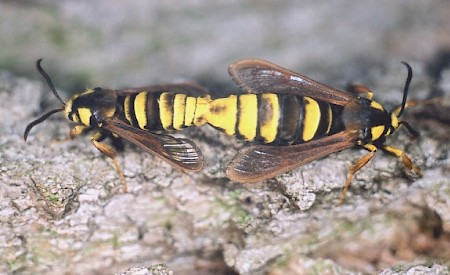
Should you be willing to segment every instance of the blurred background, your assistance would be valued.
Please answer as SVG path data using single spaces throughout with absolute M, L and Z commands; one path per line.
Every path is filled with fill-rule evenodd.
M 183 80 L 193 80 L 212 88 L 233 87 L 227 72 L 227 65 L 239 59 L 253 57 L 263 58 L 331 84 L 342 85 L 351 80 L 363 80 L 368 70 L 373 67 L 381 67 L 387 62 L 409 61 L 430 62 L 440 53 L 450 50 L 450 2 L 443 0 L 295 1 L 213 1 L 203 0 L 181 1 L 122 1 L 102 0 L 96 1 L 14 0 L 0 2 L 0 68 L 11 70 L 21 75 L 38 77 L 34 64 L 37 58 L 44 58 L 44 66 L 52 77 L 57 87 L 74 92 L 87 86 L 97 86 L 117 88 Z

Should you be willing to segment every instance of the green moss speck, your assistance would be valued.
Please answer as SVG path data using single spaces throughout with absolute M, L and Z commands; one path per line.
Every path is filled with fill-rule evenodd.
M 244 209 L 242 207 L 240 203 L 238 198 L 239 198 L 240 191 L 236 191 L 234 192 L 230 192 L 229 194 L 230 200 L 225 200 L 217 198 L 216 199 L 217 203 L 229 213 L 231 214 L 231 219 L 232 219 L 239 224 L 243 224 L 247 223 L 250 218 L 250 216 L 248 212 Z
M 53 194 L 48 194 L 47 197 L 48 201 L 53 204 L 55 204 L 59 203 L 59 199 L 57 195 Z
M 338 275 L 341 272 L 337 272 L 339 270 L 336 270 L 332 263 L 326 260 L 320 260 L 316 262 L 316 263 L 311 269 L 312 274 L 318 274 L 316 275 L 325 274 L 337 274 L 335 273 L 336 271 Z
M 118 249 L 120 247 L 120 243 L 119 238 L 120 233 L 116 232 L 113 235 L 111 240 L 113 249 Z

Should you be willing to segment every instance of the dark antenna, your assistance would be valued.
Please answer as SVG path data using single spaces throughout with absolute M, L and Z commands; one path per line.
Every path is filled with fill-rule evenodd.
M 403 61 L 401 63 L 407 67 L 408 73 L 404 88 L 402 103 L 400 107 L 397 117 L 401 116 L 406 106 L 407 96 L 409 89 L 409 87 L 412 77 L 413 74 L 411 66 L 407 63 Z M 415 138 L 419 136 L 419 132 L 415 131 L 408 123 L 404 121 L 400 121 L 399 124 L 405 126 L 409 133 Z
M 400 117 L 402 114 L 405 108 L 406 104 L 407 96 L 409 88 L 409 87 L 412 77 L 413 74 L 411 66 L 407 63 L 403 61 L 401 63 L 406 66 L 408 71 L 408 75 L 405 83 L 401 108 L 399 112 L 397 117 Z
M 419 137 L 420 133 L 413 129 L 408 123 L 404 121 L 400 121 L 399 124 L 405 126 L 408 131 L 412 136 L 414 138 L 415 138 Z
M 64 111 L 64 108 L 60 108 L 58 109 L 52 110 L 46 113 L 37 119 L 28 124 L 24 133 L 24 139 L 26 142 L 29 131 L 36 125 L 42 122 L 55 113 L 59 112 Z
M 53 93 L 61 103 L 65 106 L 65 104 L 64 102 L 58 94 L 49 76 L 41 66 L 41 64 L 42 58 L 37 60 L 36 65 L 37 69 L 46 81 Z
M 64 111 L 65 104 L 64 102 L 58 94 L 49 76 L 44 70 L 41 66 L 40 62 L 41 63 L 42 59 L 38 59 L 36 63 L 36 65 L 37 69 L 46 81 L 53 93 L 57 98 L 63 105 L 63 107 L 61 108 L 55 109 L 48 112 L 42 115 L 42 116 L 28 124 L 25 130 L 24 135 L 24 139 L 26 142 L 28 135 L 29 131 L 35 126 L 40 123 L 44 121 L 49 117 L 54 114 L 58 112 Z

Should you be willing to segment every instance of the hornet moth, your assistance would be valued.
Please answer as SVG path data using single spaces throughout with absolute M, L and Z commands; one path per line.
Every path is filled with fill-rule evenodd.
M 264 60 L 256 59 L 244 59 L 229 66 L 229 74 L 245 93 L 238 96 L 236 118 L 227 125 L 228 129 L 234 128 L 236 136 L 254 143 L 241 149 L 233 159 L 227 168 L 226 173 L 231 180 L 244 183 L 252 183 L 271 178 L 328 155 L 357 145 L 370 152 L 357 161 L 350 169 L 338 203 L 343 202 L 355 173 L 368 163 L 379 149 L 398 157 L 408 169 L 413 170 L 418 176 L 422 176 L 421 171 L 402 150 L 384 144 L 388 136 L 392 134 L 402 125 L 415 137 L 419 134 L 406 122 L 399 119 L 408 105 L 414 105 L 414 101 L 407 102 L 407 95 L 412 76 L 412 70 L 409 64 L 402 62 L 409 72 L 404 87 L 402 103 L 390 112 L 379 103 L 373 100 L 373 94 L 366 86 L 356 85 L 348 91 L 339 90 L 317 82 L 303 75 L 296 73 Z
M 41 58 L 36 63 L 36 67 L 47 83 L 54 95 L 61 102 L 62 107 L 49 111 L 27 125 L 24 134 L 25 142 L 32 128 L 57 112 L 64 112 L 64 116 L 76 125 L 70 131 L 70 139 L 89 130 L 94 132 L 90 140 L 99 151 L 111 159 L 121 179 L 124 192 L 128 191 L 124 175 L 116 159 L 116 152 L 113 147 L 101 142 L 108 137 L 114 139 L 122 138 L 136 145 L 145 151 L 166 161 L 174 167 L 182 171 L 200 171 L 204 165 L 204 159 L 200 150 L 191 140 L 183 138 L 176 138 L 166 134 L 171 130 L 176 130 L 190 126 L 193 122 L 196 108 L 204 97 L 192 97 L 188 94 L 205 93 L 204 88 L 191 84 L 179 84 L 155 85 L 146 87 L 116 90 L 105 89 L 99 87 L 92 89 L 88 88 L 64 102 L 58 94 L 50 78 L 41 66 Z

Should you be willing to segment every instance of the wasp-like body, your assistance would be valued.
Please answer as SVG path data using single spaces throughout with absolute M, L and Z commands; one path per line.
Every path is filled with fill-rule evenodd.
M 402 150 L 384 144 L 387 136 L 393 134 L 402 124 L 415 136 L 419 135 L 406 122 L 399 120 L 407 104 L 406 100 L 412 73 L 411 67 L 406 63 L 408 74 L 404 89 L 402 104 L 389 113 L 382 105 L 372 99 L 373 93 L 365 86 L 353 86 L 351 91 L 340 91 L 266 61 L 257 59 L 246 59 L 230 65 L 229 72 L 233 79 L 246 93 L 212 100 L 202 87 L 190 84 L 155 85 L 141 88 L 114 90 L 100 88 L 88 89 L 64 102 L 57 93 L 52 82 L 40 65 L 41 59 L 37 63 L 37 68 L 63 106 L 45 114 L 28 125 L 24 134 L 25 141 L 30 130 L 56 112 L 64 112 L 66 117 L 76 124 L 69 134 L 72 138 L 88 130 L 95 130 L 91 140 L 96 148 L 112 159 L 126 189 L 124 176 L 116 160 L 115 149 L 101 141 L 106 137 L 123 138 L 137 145 L 146 151 L 167 161 L 175 167 L 184 171 L 200 171 L 204 165 L 204 159 L 200 151 L 191 140 L 169 136 L 167 131 L 176 130 L 193 125 L 209 124 L 226 133 L 253 143 L 241 149 L 228 166 L 226 173 L 231 180 L 248 183 L 268 179 L 325 156 L 355 146 L 361 146 L 370 152 L 351 166 L 340 200 L 341 204 L 353 177 L 374 155 L 377 150 L 381 149 L 402 159 L 405 166 L 421 176 L 421 171 Z
M 233 79 L 246 93 L 242 95 L 231 95 L 223 105 L 232 106 L 234 115 L 226 115 L 222 117 L 234 117 L 228 121 L 223 120 L 221 130 L 254 143 L 240 150 L 229 165 L 226 172 L 229 178 L 239 182 L 250 183 L 268 179 L 325 156 L 355 146 L 361 146 L 370 152 L 356 162 L 350 169 L 340 200 L 341 204 L 355 173 L 365 165 L 374 155 L 378 148 L 402 159 L 405 166 L 421 176 L 421 171 L 402 150 L 384 144 L 387 137 L 396 131 L 403 124 L 414 136 L 418 135 L 407 123 L 399 119 L 407 105 L 407 94 L 412 75 L 412 68 L 406 63 L 402 63 L 408 68 L 408 76 L 404 89 L 402 104 L 391 112 L 384 109 L 382 105 L 372 99 L 373 93 L 365 86 L 353 86 L 350 92 L 335 89 L 266 61 L 257 59 L 246 59 L 230 65 L 229 72 Z
M 146 151 L 163 159 L 179 170 L 186 171 L 200 171 L 204 165 L 204 160 L 200 150 L 192 141 L 182 138 L 175 138 L 166 133 L 171 130 L 177 130 L 192 125 L 196 120 L 196 112 L 200 114 L 209 98 L 209 96 L 196 95 L 206 93 L 203 89 L 198 86 L 190 84 L 179 84 L 157 85 L 139 88 L 115 90 L 101 88 L 87 89 L 76 95 L 66 102 L 61 99 L 48 75 L 41 67 L 39 59 L 36 64 L 38 70 L 45 79 L 54 94 L 62 104 L 61 108 L 50 111 L 29 124 L 24 133 L 25 142 L 30 130 L 53 114 L 59 112 L 64 112 L 66 118 L 75 124 L 70 133 L 70 139 L 91 129 L 94 133 L 91 138 L 95 147 L 104 154 L 111 158 L 121 178 L 124 190 L 126 190 L 125 178 L 116 160 L 116 152 L 110 145 L 100 142 L 107 137 L 122 138 L 135 144 Z

